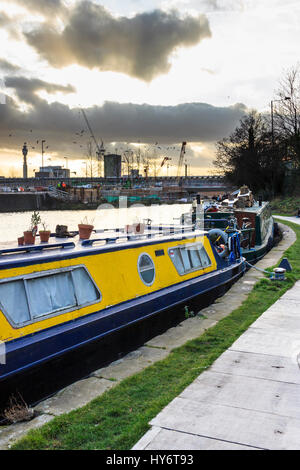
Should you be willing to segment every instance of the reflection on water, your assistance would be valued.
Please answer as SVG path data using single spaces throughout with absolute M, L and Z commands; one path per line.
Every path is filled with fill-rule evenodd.
M 69 231 L 78 230 L 78 223 L 90 223 L 94 225 L 96 229 L 120 227 L 130 224 L 143 221 L 143 219 L 150 219 L 156 224 L 162 223 L 163 224 L 178 222 L 178 218 L 183 212 L 188 212 L 191 206 L 190 204 L 175 204 L 173 205 L 159 205 L 134 207 L 117 209 L 113 208 L 106 209 L 102 208 L 95 210 L 71 211 L 40 211 L 41 218 L 47 225 L 50 231 L 54 232 L 57 224 L 63 225 L 67 225 Z M 22 236 L 24 231 L 30 229 L 31 212 L 23 213 L 1 213 L 1 219 L 0 242 L 13 241 L 17 241 L 18 237 Z

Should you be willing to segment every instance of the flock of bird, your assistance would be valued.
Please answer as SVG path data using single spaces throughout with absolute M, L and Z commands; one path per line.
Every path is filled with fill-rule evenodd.
M 155 149 L 167 151 L 170 150 L 176 150 L 177 148 L 176 146 L 172 146 L 162 147 L 158 145 L 158 142 L 153 143 L 155 144 L 150 144 L 146 149 L 144 144 L 144 150 L 147 154 L 149 152 L 151 148 L 157 150 Z M 80 138 L 80 139 L 86 136 L 87 132 L 87 131 L 83 129 L 80 131 L 75 133 L 74 135 Z M 38 139 L 37 141 L 36 139 L 36 144 L 29 143 L 31 149 L 35 151 L 37 144 L 42 143 L 42 139 Z M 79 142 L 77 140 L 73 140 L 73 145 L 77 145 L 81 148 L 85 147 L 82 143 L 82 142 L 83 141 Z M 119 145 L 119 147 L 114 149 L 116 150 L 114 151 L 126 151 L 122 145 Z M 11 132 L 7 137 L 11 138 L 15 136 Z M 50 148 L 48 144 L 46 147 L 45 145 L 45 150 Z M 31 135 L 33 131 L 31 128 L 30 131 Z M 90 139 L 93 139 L 93 136 L 90 136 Z M 128 145 L 127 147 L 127 152 L 128 150 Z

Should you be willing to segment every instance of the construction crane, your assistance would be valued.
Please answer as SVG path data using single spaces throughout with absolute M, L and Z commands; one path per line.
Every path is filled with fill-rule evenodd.
M 161 169 L 165 164 L 165 163 L 170 160 L 172 159 L 168 157 L 164 157 L 162 161 L 160 166 L 157 171 L 157 175 L 159 174 Z
M 186 144 L 187 144 L 186 142 L 182 142 L 182 146 L 181 148 L 179 160 L 178 164 L 177 173 L 177 179 L 179 183 L 181 171 L 183 164 L 185 152 Z
M 101 138 L 101 145 L 99 145 L 96 139 L 92 129 L 90 125 L 85 112 L 84 109 L 81 109 L 83 115 L 89 131 L 92 138 L 96 146 L 96 152 L 98 164 L 98 176 L 100 176 L 100 163 L 101 159 L 103 159 L 105 151 L 104 146 L 103 140 Z
M 164 157 L 164 159 L 163 159 L 160 167 L 162 168 L 167 161 L 172 159 L 168 157 Z

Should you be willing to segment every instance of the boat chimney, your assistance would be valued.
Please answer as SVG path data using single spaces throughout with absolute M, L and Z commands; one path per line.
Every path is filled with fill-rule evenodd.
M 262 204 L 262 196 L 259 196 L 259 205 L 261 208 Z
M 201 203 L 201 195 L 199 194 L 198 193 L 196 197 L 197 203 L 197 205 L 200 205 Z

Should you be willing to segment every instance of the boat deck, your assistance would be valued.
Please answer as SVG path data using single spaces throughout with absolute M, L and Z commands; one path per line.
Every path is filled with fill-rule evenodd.
M 110 249 L 120 249 L 120 245 L 130 247 L 164 241 L 200 236 L 204 235 L 206 232 L 199 230 L 193 230 L 191 227 L 181 226 L 172 227 L 168 226 L 161 226 L 159 227 L 153 227 L 142 234 L 128 233 L 121 229 L 105 229 L 95 230 L 90 239 L 86 240 L 80 240 L 78 235 L 71 237 L 59 238 L 52 234 L 49 243 L 39 243 L 39 236 L 36 240 L 36 244 L 17 246 L 15 242 L 7 242 L 0 244 L 0 269 L 11 263 L 25 261 L 37 262 L 54 256 L 58 258 L 66 256 L 66 252 L 69 254 L 83 255 L 94 251 L 97 252 L 107 250 L 108 245 Z

